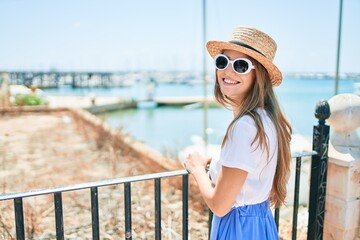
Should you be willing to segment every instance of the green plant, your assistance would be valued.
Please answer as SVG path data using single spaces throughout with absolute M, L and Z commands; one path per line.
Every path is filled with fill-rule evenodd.
M 26 94 L 19 94 L 15 95 L 15 105 L 20 106 L 29 106 L 42 105 L 46 105 L 47 103 L 47 101 L 43 98 L 41 96 L 30 94 L 24 95 Z

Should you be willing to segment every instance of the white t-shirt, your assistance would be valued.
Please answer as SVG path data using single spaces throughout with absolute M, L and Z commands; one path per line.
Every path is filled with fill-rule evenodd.
M 254 120 L 249 116 L 244 116 L 238 119 L 229 133 L 228 138 L 219 155 L 213 157 L 211 162 L 209 171 L 212 181 L 215 186 L 222 166 L 241 169 L 248 172 L 248 174 L 241 191 L 237 195 L 236 200 L 233 206 L 234 207 L 260 203 L 268 199 L 271 191 L 274 176 L 276 168 L 278 151 L 277 137 L 275 128 L 271 120 L 268 116 L 265 110 L 258 109 L 257 112 L 260 114 L 269 146 L 269 156 L 268 156 L 265 148 L 261 150 L 257 140 L 252 146 L 251 144 L 255 138 L 257 130 Z

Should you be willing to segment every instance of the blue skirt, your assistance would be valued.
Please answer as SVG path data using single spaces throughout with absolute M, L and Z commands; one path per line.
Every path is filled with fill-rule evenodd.
M 271 210 L 269 206 L 269 201 L 264 201 L 264 202 L 252 205 L 248 205 L 234 208 L 232 208 L 228 214 L 222 217 L 219 217 L 215 215 L 213 217 L 211 233 L 210 238 L 212 240 L 238 240 L 244 239 L 248 240 L 252 239 L 257 240 L 278 240 L 279 238 L 276 226 Z

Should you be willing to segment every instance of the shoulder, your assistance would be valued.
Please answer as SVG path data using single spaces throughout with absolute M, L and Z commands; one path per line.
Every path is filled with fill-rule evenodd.
M 235 121 L 232 128 L 230 132 L 230 136 L 237 138 L 238 137 L 254 139 L 257 133 L 257 129 L 256 124 L 254 120 L 251 116 L 247 115 L 244 115 Z
M 234 124 L 243 125 L 247 125 L 251 126 L 256 127 L 256 125 L 255 121 L 252 116 L 248 115 L 245 115 L 236 120 L 236 123 Z M 271 122 L 271 120 L 268 114 L 265 109 L 259 108 L 258 108 L 255 110 L 258 115 L 259 115 L 260 119 L 263 123 Z
M 265 109 L 257 108 L 256 112 L 258 113 L 260 117 L 262 122 L 263 122 L 263 124 L 273 123 L 268 113 Z
M 242 133 L 242 135 L 246 133 L 247 135 L 254 136 L 256 135 L 258 130 L 257 126 L 253 117 L 249 115 L 244 115 L 235 121 L 232 129 L 234 133 L 232 134 L 236 134 L 240 132 Z M 272 130 L 274 127 L 272 120 L 264 109 L 259 108 L 255 110 L 259 116 L 262 123 L 266 131 Z
M 245 115 L 241 117 L 235 121 L 234 126 L 236 128 L 256 128 L 256 124 L 253 118 L 249 115 Z
M 236 121 L 234 124 L 234 128 L 245 128 L 248 130 L 256 130 L 257 128 L 257 126 L 255 122 L 254 117 L 248 114 L 243 116 L 242 116 L 236 120 Z M 261 109 L 256 109 L 256 113 L 260 116 L 260 121 L 263 122 L 267 117 L 268 119 L 266 111 Z

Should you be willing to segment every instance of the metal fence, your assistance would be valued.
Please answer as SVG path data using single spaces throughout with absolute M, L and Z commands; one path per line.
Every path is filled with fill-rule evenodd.
M 161 179 L 178 176 L 182 176 L 182 198 L 183 206 L 182 233 L 183 239 L 188 239 L 188 172 L 185 170 L 176 170 L 178 171 L 173 171 L 137 176 L 127 177 L 108 180 L 78 184 L 66 186 L 42 189 L 30 191 L 6 194 L 0 195 L 0 201 L 9 200 L 14 200 L 14 207 L 16 231 L 16 239 L 25 239 L 23 202 L 23 198 L 38 196 L 43 195 L 53 194 L 54 198 L 55 224 L 57 240 L 64 239 L 63 210 L 62 203 L 62 193 L 70 191 L 76 191 L 86 189 L 90 189 L 92 228 L 92 235 L 93 239 L 100 239 L 99 222 L 98 187 L 101 187 L 122 184 L 124 184 L 125 222 L 125 239 L 132 239 L 131 197 L 131 183 L 141 181 L 147 181 L 154 180 L 155 204 L 155 235 L 156 239 L 161 239 Z
M 180 170 L 176 171 L 172 171 L 145 175 L 121 178 L 109 180 L 78 184 L 67 186 L 43 189 L 31 191 L 0 195 L 0 201 L 5 200 L 14 200 L 14 207 L 17 239 L 25 239 L 23 203 L 23 198 L 32 197 L 42 195 L 53 194 L 54 200 L 55 221 L 56 235 L 57 239 L 64 239 L 63 211 L 62 202 L 62 193 L 64 192 L 81 190 L 86 189 L 90 190 L 92 227 L 92 233 L 93 239 L 100 239 L 99 220 L 98 188 L 113 185 L 124 184 L 125 222 L 125 239 L 132 239 L 131 194 L 131 185 L 133 182 L 154 180 L 155 210 L 155 239 L 161 239 L 161 179 L 178 176 L 182 176 L 182 209 L 183 213 L 182 226 L 182 239 L 188 239 L 188 172 L 185 170 Z M 292 239 L 296 239 L 297 231 L 297 225 L 299 201 L 299 196 L 301 169 L 301 164 L 304 157 L 311 156 L 316 156 L 317 152 L 305 152 L 299 153 L 292 156 L 296 163 L 295 176 L 293 209 L 292 228 Z M 274 216 L 277 228 L 279 228 L 280 209 L 276 208 L 274 214 Z M 210 214 L 209 224 L 213 215 Z
M 166 172 L 121 178 L 73 185 L 15 193 L 5 194 L 0 195 L 0 201 L 13 200 L 14 204 L 14 208 L 16 231 L 16 239 L 25 239 L 23 202 L 23 198 L 52 194 L 54 198 L 55 223 L 56 231 L 56 238 L 60 240 L 64 239 L 63 209 L 62 204 L 62 192 L 75 191 L 86 189 L 90 189 L 92 228 L 92 235 L 93 239 L 100 239 L 99 220 L 98 187 L 124 184 L 125 222 L 125 239 L 132 239 L 131 194 L 131 185 L 133 182 L 154 180 L 155 204 L 155 239 L 161 239 L 161 179 L 178 176 L 182 176 L 182 239 L 188 239 L 189 232 L 188 231 L 188 172 L 184 170 Z M 316 108 L 315 115 L 319 120 L 319 124 L 314 126 L 313 143 L 313 152 L 295 154 L 291 157 L 296 160 L 294 197 L 292 227 L 292 239 L 296 239 L 299 201 L 299 193 L 302 157 L 312 156 L 309 201 L 308 239 L 322 239 L 323 235 L 323 227 L 325 206 L 327 168 L 327 155 L 329 136 L 329 126 L 325 125 L 325 121 L 330 115 L 329 107 L 326 101 L 320 101 Z M 280 209 L 275 209 L 274 216 L 277 228 L 279 228 L 279 221 Z M 211 213 L 209 223 L 212 217 Z

